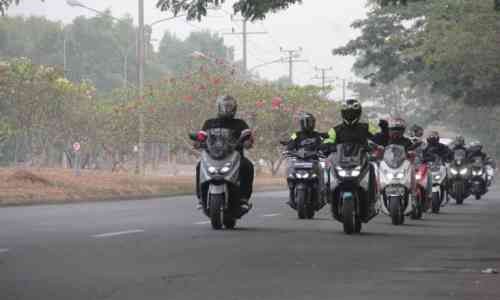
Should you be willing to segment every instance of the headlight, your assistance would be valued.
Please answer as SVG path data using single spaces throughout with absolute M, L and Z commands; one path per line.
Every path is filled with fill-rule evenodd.
M 386 175 L 388 180 L 392 180 L 394 178 L 394 174 L 390 173 L 386 173 Z
M 233 163 L 229 162 L 227 163 L 220 169 L 220 173 L 222 174 L 226 174 L 227 173 L 231 170 L 232 164 Z
M 215 167 L 211 166 L 209 166 L 208 169 L 208 173 L 212 175 L 213 175 L 217 173 L 217 169 Z
M 457 169 L 452 168 L 451 167 L 450 172 L 452 175 L 457 175 L 458 173 Z
M 403 179 L 405 175 L 403 172 L 399 172 L 395 174 L 395 177 L 398 179 Z
M 290 178 L 295 178 L 295 175 L 293 173 L 289 173 L 288 176 Z
M 417 173 L 415 177 L 417 179 L 415 180 L 419 180 L 418 181 L 422 179 L 422 175 L 419 173 Z
M 341 169 L 339 170 L 338 171 L 338 175 L 341 177 L 345 177 L 347 176 L 347 172 L 345 170 Z
M 434 180 L 440 180 L 441 179 L 441 175 L 435 175 L 434 178 Z
M 460 175 L 466 175 L 468 170 L 467 168 L 464 168 L 460 170 Z M 483 172 L 481 171 L 480 171 L 481 173 Z
M 360 173 L 360 170 L 353 170 L 351 174 L 352 177 L 356 177 L 360 175 L 361 171 Z

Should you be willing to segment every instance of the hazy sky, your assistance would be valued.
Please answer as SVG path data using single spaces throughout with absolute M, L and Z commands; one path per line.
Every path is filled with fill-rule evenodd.
M 327 0 L 304 0 L 304 4 L 294 6 L 290 9 L 279 13 L 270 15 L 263 21 L 259 21 L 248 25 L 248 31 L 268 31 L 267 35 L 257 35 L 249 36 L 248 49 L 248 68 L 267 62 L 275 60 L 281 57 L 280 46 L 287 49 L 303 48 L 302 58 L 309 61 L 305 63 L 299 63 L 295 65 L 295 71 L 294 82 L 300 84 L 320 82 L 312 79 L 316 74 L 314 67 L 334 67 L 329 76 L 352 78 L 351 67 L 354 60 L 352 57 L 335 57 L 331 55 L 331 49 L 344 44 L 358 34 L 349 26 L 354 20 L 364 17 L 366 13 L 366 0 L 351 0 L 347 1 Z M 229 15 L 231 10 L 230 1 L 223 10 L 209 13 L 213 16 L 201 22 L 186 22 L 184 17 L 159 24 L 153 28 L 153 38 L 160 39 L 164 30 L 169 30 L 175 33 L 180 37 L 186 37 L 192 30 L 207 29 L 223 33 L 228 32 L 233 28 L 237 31 L 241 31 L 241 22 L 232 22 Z M 65 0 L 47 0 L 43 3 L 37 0 L 23 0 L 21 5 L 11 8 L 7 14 L 42 15 L 54 20 L 60 20 L 67 22 L 80 15 L 92 16 L 96 14 L 81 8 L 68 7 Z M 119 17 L 130 13 L 136 20 L 137 10 L 137 0 L 79 0 L 88 6 L 100 10 L 110 9 L 113 15 Z M 279 63 L 255 69 L 265 78 L 274 79 L 288 75 L 288 65 Z M 166 12 L 160 12 L 155 6 L 157 0 L 145 0 L 147 24 L 159 19 L 171 16 Z M 226 44 L 235 48 L 236 59 L 241 59 L 242 41 L 241 36 L 232 36 L 228 35 L 223 37 Z

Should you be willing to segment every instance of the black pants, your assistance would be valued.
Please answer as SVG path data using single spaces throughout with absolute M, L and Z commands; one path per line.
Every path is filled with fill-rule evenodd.
M 246 158 L 242 156 L 240 164 L 240 192 L 242 198 L 250 199 L 253 191 L 254 171 L 254 167 L 251 161 Z M 198 199 L 201 199 L 200 180 L 200 163 L 198 163 L 196 167 L 196 191 Z

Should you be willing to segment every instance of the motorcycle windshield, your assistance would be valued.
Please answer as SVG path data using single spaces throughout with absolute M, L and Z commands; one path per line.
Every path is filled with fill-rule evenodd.
M 390 145 L 385 148 L 384 157 L 383 159 L 386 164 L 391 168 L 396 169 L 400 167 L 406 159 L 406 152 L 404 147 L 400 145 Z
M 336 164 L 341 167 L 347 169 L 354 168 L 363 164 L 364 155 L 363 146 L 358 144 L 350 144 L 341 144 L 337 145 Z
M 454 151 L 454 161 L 460 163 L 464 161 L 466 157 L 466 153 L 465 150 L 461 149 Z
M 237 144 L 237 140 L 235 140 L 234 135 L 232 130 L 224 128 L 217 128 L 208 130 L 207 143 L 207 151 L 210 156 L 216 159 L 222 159 L 230 154 L 235 151 Z

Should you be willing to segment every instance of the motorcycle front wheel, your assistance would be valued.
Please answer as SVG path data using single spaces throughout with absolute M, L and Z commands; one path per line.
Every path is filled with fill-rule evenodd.
M 439 192 L 433 192 L 432 195 L 432 213 L 438 214 L 440 212 L 441 202 L 441 198 L 439 194 Z
M 352 197 L 348 200 L 344 199 L 342 206 L 342 210 L 343 228 L 345 233 L 348 234 L 359 233 L 361 232 L 362 224 L 358 217 L 356 216 L 354 199 Z
M 225 198 L 223 194 L 213 194 L 215 195 L 210 195 L 209 202 L 209 215 L 211 223 L 213 229 L 218 230 L 222 229 L 224 216 L 223 207 Z
M 297 204 L 297 210 L 298 218 L 301 219 L 310 219 L 314 218 L 314 213 L 315 215 L 314 209 L 311 204 L 308 200 L 308 196 L 310 196 L 307 190 L 308 189 L 299 189 L 296 191 L 296 195 L 295 199 Z
M 390 204 L 390 211 L 392 223 L 394 225 L 400 225 L 404 223 L 404 215 L 401 208 L 401 203 L 400 199 L 391 199 Z

